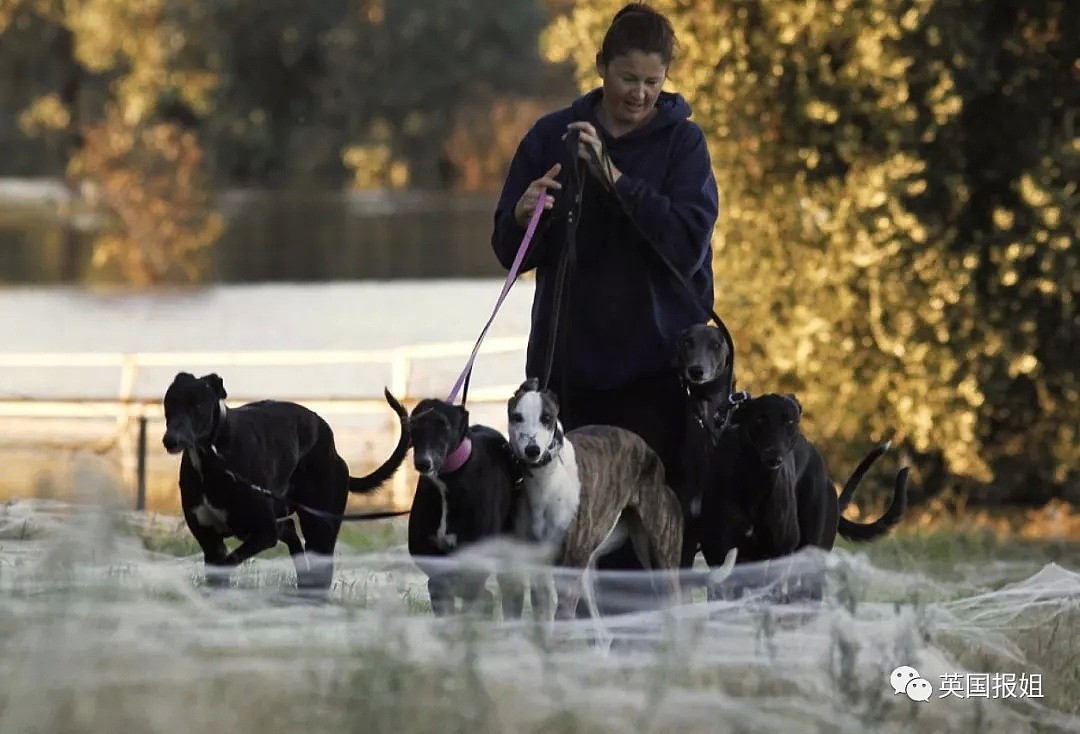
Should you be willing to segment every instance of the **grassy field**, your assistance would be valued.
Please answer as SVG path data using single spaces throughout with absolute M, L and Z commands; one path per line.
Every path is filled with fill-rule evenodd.
M 407 558 L 403 520 L 352 524 L 343 532 L 329 601 L 317 604 L 295 596 L 290 559 L 280 550 L 241 567 L 227 592 L 206 589 L 197 548 L 177 519 L 82 509 L 59 503 L 18 503 L 0 512 L 0 732 L 263 732 L 291 730 L 357 732 L 740 732 L 1077 731 L 1080 722 L 1080 545 L 1003 537 L 990 531 L 910 527 L 870 546 L 841 545 L 828 558 L 828 593 L 820 606 L 770 604 L 760 599 L 689 603 L 672 610 L 608 618 L 604 628 L 616 641 L 607 653 L 593 643 L 595 628 L 588 620 L 560 623 L 550 632 L 528 620 L 503 622 L 467 616 L 436 620 L 430 614 L 423 577 Z M 1041 674 L 1042 698 L 940 698 L 942 676 L 972 673 Z M 935 686 L 932 700 L 918 703 L 892 691 L 888 674 L 898 665 L 912 665 Z

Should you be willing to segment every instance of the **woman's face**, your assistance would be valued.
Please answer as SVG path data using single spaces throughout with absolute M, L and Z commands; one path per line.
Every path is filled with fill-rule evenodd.
M 614 57 L 606 65 L 598 55 L 597 62 L 597 71 L 603 82 L 603 104 L 611 121 L 630 130 L 647 121 L 651 116 L 666 76 L 667 68 L 660 54 L 634 50 Z

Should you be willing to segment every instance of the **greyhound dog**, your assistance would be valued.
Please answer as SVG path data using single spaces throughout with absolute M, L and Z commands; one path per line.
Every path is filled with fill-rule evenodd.
M 526 380 L 508 402 L 510 448 L 524 465 L 523 489 L 518 504 L 514 527 L 517 537 L 555 549 L 555 565 L 585 571 L 591 568 L 600 549 L 611 545 L 614 537 L 625 530 L 643 568 L 670 572 L 678 569 L 683 532 L 683 515 L 676 496 L 666 483 L 661 458 L 637 434 L 612 426 L 582 426 L 564 434 L 558 415 L 558 406 L 554 393 L 539 388 L 537 379 Z M 582 590 L 593 617 L 598 616 L 590 585 L 583 585 L 580 574 L 558 596 L 557 609 L 553 607 L 550 583 L 534 589 L 534 610 L 539 618 L 573 618 Z M 680 595 L 677 573 L 663 574 L 667 592 L 673 601 Z
M 367 494 L 377 489 L 394 474 L 408 452 L 407 413 L 396 408 L 402 432 L 393 453 L 383 464 L 365 477 L 351 477 L 346 463 L 337 452 L 332 429 L 319 415 L 295 403 L 265 400 L 230 409 L 225 406 L 227 394 L 221 378 L 214 373 L 199 377 L 180 371 L 167 390 L 163 400 L 166 423 L 163 445 L 170 454 L 182 453 L 179 478 L 182 510 L 188 526 L 202 549 L 207 566 L 228 569 L 283 540 L 293 556 L 299 588 L 326 590 L 332 581 L 332 557 L 349 493 Z M 236 536 L 242 544 L 228 553 L 223 539 Z M 300 541 L 290 515 L 297 513 L 304 541 Z M 211 583 L 227 583 L 227 574 L 211 574 Z M 314 564 L 309 552 L 326 557 Z
M 731 427 L 720 438 L 715 464 L 716 476 L 703 504 L 703 525 L 708 529 L 702 539 L 702 551 L 709 565 L 721 562 L 732 547 L 737 548 L 739 563 L 781 558 L 809 545 L 831 551 L 837 534 L 852 540 L 870 540 L 884 534 L 899 521 L 906 505 L 907 468 L 901 469 L 896 478 L 894 497 L 886 513 L 874 523 L 859 524 L 839 516 L 850 501 L 861 479 L 875 460 L 888 450 L 889 443 L 877 446 L 860 462 L 838 498 L 821 454 L 800 432 L 801 406 L 793 395 L 768 394 L 742 402 L 733 416 Z M 820 599 L 820 580 L 810 582 L 809 594 Z
M 675 488 L 683 508 L 686 527 L 680 566 L 687 568 L 692 566 L 701 538 L 701 502 L 716 444 L 740 395 L 734 395 L 733 347 L 724 331 L 712 325 L 698 324 L 689 327 L 680 334 L 676 344 L 675 367 L 686 390 L 685 411 L 685 438 L 681 457 L 682 485 Z
M 452 569 L 437 560 L 480 540 L 509 534 L 512 530 L 512 514 L 515 505 L 519 470 L 506 439 L 495 429 L 481 425 L 470 425 L 467 409 L 436 399 L 419 401 L 413 410 L 409 421 L 414 465 L 420 475 L 410 514 L 408 533 L 408 548 L 415 563 L 429 577 L 428 588 L 434 613 L 440 616 L 454 612 L 457 599 L 461 599 L 464 606 L 483 612 L 494 611 L 494 600 L 484 587 L 489 573 L 463 569 Z M 509 599 L 503 595 L 503 616 L 520 616 L 520 599 Z

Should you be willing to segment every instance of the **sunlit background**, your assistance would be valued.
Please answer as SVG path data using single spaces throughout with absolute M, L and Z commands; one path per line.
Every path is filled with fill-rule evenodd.
M 539 115 L 595 85 L 595 45 L 620 2 L 339 0 L 314 3 L 6 0 L 0 6 L 0 267 L 5 329 L 0 377 L 8 494 L 49 490 L 69 453 L 95 446 L 131 485 L 139 415 L 149 415 L 152 496 L 169 504 L 153 402 L 177 369 L 218 370 L 237 397 L 377 398 L 386 370 L 343 365 L 336 381 L 321 378 L 317 364 L 239 369 L 236 352 L 255 349 L 359 350 L 472 340 L 497 292 L 499 268 L 488 246 L 493 200 L 520 136 Z M 1080 500 L 1078 262 L 1080 21 L 1075 3 L 869 0 L 841 3 L 661 2 L 682 41 L 668 87 L 687 96 L 708 139 L 723 201 L 714 239 L 717 307 L 737 338 L 741 385 L 753 392 L 794 391 L 805 407 L 807 428 L 840 475 L 874 442 L 889 436 L 912 467 L 916 500 L 948 498 L 948 507 L 1054 506 L 1058 514 Z M 199 363 L 137 365 L 133 375 L 99 355 L 223 351 Z M 496 387 L 517 381 L 521 361 L 511 348 L 480 367 Z M 525 337 L 528 282 L 495 329 L 508 338 Z M 110 420 L 91 441 L 86 421 L 60 421 L 106 408 Z M 438 392 L 453 379 L 454 353 L 423 387 Z M 351 452 L 355 462 L 371 461 L 389 437 Z M 67 370 L 44 364 L 64 351 L 83 353 Z M 438 320 L 469 299 L 473 317 Z M 887 476 L 860 499 L 873 503 L 888 487 Z M 135 401 L 125 406 L 73 406 L 91 400 Z M 48 439 L 23 440 L 49 421 Z
M 546 648 L 527 629 L 431 622 L 424 582 L 405 554 L 403 520 L 346 527 L 330 605 L 307 608 L 278 595 L 292 570 L 273 553 L 241 569 L 234 598 L 202 595 L 199 550 L 178 518 L 177 461 L 162 450 L 160 398 L 176 371 L 221 374 L 233 405 L 260 398 L 298 399 L 327 417 L 355 476 L 381 462 L 398 437 L 382 386 L 408 401 L 447 394 L 498 294 L 503 274 L 489 247 L 494 202 L 517 143 L 535 119 L 596 85 L 593 54 L 620 0 L 0 0 L 0 501 L 0 729 L 9 732 L 275 730 L 507 732 L 666 731 L 1076 731 L 1080 702 L 1080 543 L 1080 244 L 1080 4 L 1074 0 L 655 0 L 675 25 L 681 45 L 666 88 L 686 95 L 708 140 L 722 203 L 714 238 L 717 310 L 735 335 L 740 388 L 798 394 L 805 429 L 840 482 L 873 444 L 890 437 L 894 448 L 863 483 L 849 517 L 878 515 L 900 465 L 911 466 L 910 511 L 891 538 L 830 554 L 830 586 L 820 617 L 751 603 L 730 609 L 688 604 L 679 626 L 624 623 L 631 654 L 612 663 L 594 656 L 584 624 Z M 1046 700 L 972 705 L 898 702 L 883 682 L 892 665 L 918 663 L 928 677 L 956 670 L 1044 674 Z M 470 401 L 473 420 L 505 429 L 505 400 L 521 379 L 533 286 L 528 276 L 513 289 L 477 364 Z M 416 475 L 403 469 L 384 492 L 351 501 L 352 508 L 408 508 Z

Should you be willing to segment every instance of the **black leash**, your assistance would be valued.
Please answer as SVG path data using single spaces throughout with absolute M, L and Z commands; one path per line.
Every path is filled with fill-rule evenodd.
M 592 162 L 602 174 L 601 180 L 606 190 L 612 194 L 624 213 L 644 240 L 648 243 L 653 253 L 680 284 L 693 305 L 698 306 L 715 324 L 722 333 L 729 347 L 730 363 L 730 376 L 728 388 L 729 400 L 731 399 L 732 409 L 741 401 L 734 391 L 735 385 L 735 345 L 727 326 L 711 306 L 702 306 L 694 296 L 694 289 L 688 278 L 674 265 L 660 246 L 639 224 L 617 190 L 608 165 L 611 159 L 602 137 L 597 135 L 602 149 L 599 157 L 592 147 L 588 147 Z
M 561 340 L 561 346 L 565 347 L 565 329 L 558 328 L 565 317 L 567 279 L 571 264 L 576 261 L 576 233 L 582 210 L 583 193 L 585 180 L 583 162 L 577 154 L 580 132 L 575 129 L 568 132 L 565 141 L 569 155 L 568 168 L 568 184 L 566 193 L 571 199 L 566 211 L 566 229 L 563 247 L 558 260 L 554 296 L 553 318 L 548 336 L 546 362 L 541 387 L 545 390 L 549 388 L 553 368 L 554 356 L 557 349 L 557 340 Z M 563 376 L 561 385 L 564 394 L 560 399 L 561 409 L 565 411 L 566 394 L 565 375 L 566 361 L 564 357 L 561 364 Z
M 228 467 L 224 458 L 212 443 L 209 443 L 209 453 L 201 451 L 204 459 L 221 461 L 222 470 L 234 480 L 265 496 L 284 503 L 286 507 L 301 510 L 315 517 L 328 522 L 335 521 L 360 521 L 390 518 L 409 514 L 410 510 L 398 511 L 380 511 L 369 513 L 340 514 L 327 512 L 304 504 L 291 499 L 286 495 L 280 495 L 249 480 Z

